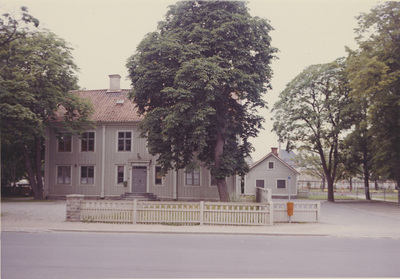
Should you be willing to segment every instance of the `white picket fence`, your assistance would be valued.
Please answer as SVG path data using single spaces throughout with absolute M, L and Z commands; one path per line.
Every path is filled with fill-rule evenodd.
M 130 201 L 82 200 L 80 206 L 80 220 L 86 222 L 128 223 L 137 224 L 154 224 L 213 225 L 273 225 L 273 215 L 270 204 L 258 204 L 202 202 L 168 202 Z
M 287 210 L 285 202 L 262 203 L 230 203 L 206 202 L 202 201 L 198 202 L 161 202 L 139 201 L 93 200 L 80 200 L 79 221 L 88 222 L 119 223 L 142 224 L 149 224 L 214 225 L 255 225 L 259 226 L 268 225 L 273 225 L 274 222 L 288 222 Z M 319 202 L 311 202 L 303 203 L 295 203 L 294 210 L 294 215 L 291 219 L 292 222 L 318 222 L 320 217 L 320 206 Z
M 290 222 L 302 222 L 306 223 L 311 222 L 319 222 L 321 214 L 321 207 L 319 201 L 309 201 L 305 202 L 291 201 L 294 203 L 294 207 L 293 216 L 290 217 Z M 273 201 L 274 213 L 274 222 L 276 223 L 289 222 L 289 217 L 287 211 L 287 202 L 283 201 Z

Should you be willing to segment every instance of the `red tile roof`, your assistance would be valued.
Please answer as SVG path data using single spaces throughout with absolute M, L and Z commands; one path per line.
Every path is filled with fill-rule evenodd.
M 91 120 L 97 122 L 136 122 L 141 121 L 144 117 L 138 115 L 138 111 L 134 104 L 128 97 L 130 90 L 124 89 L 114 92 L 110 92 L 106 89 L 102 90 L 82 90 L 72 91 L 72 93 L 78 94 L 82 98 L 89 99 L 93 106 L 94 110 Z

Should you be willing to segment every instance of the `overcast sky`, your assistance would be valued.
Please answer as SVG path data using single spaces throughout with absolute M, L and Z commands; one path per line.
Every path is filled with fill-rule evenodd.
M 130 82 L 127 78 L 126 60 L 135 52 L 136 47 L 146 34 L 156 30 L 157 23 L 164 19 L 168 6 L 177 2 L 169 0 L 8 0 L 1 0 L 0 11 L 17 12 L 20 6 L 27 6 L 31 14 L 40 20 L 40 27 L 48 29 L 67 41 L 74 48 L 73 55 L 76 63 L 80 69 L 79 76 L 79 86 L 86 89 L 104 89 L 109 87 L 109 74 L 121 74 L 121 88 L 130 88 Z M 354 41 L 354 28 L 358 25 L 355 16 L 368 11 L 379 3 L 378 1 L 364 0 L 250 0 L 248 5 L 251 15 L 268 19 L 275 30 L 271 34 L 273 46 L 279 48 L 278 59 L 271 64 L 274 74 L 272 81 L 273 89 L 264 96 L 270 108 L 277 100 L 279 94 L 292 79 L 306 67 L 314 64 L 327 63 L 346 55 L 345 46 L 355 49 L 357 47 Z M 271 147 L 278 147 L 277 137 L 272 131 L 271 115 L 267 109 L 259 112 L 266 118 L 263 130 L 257 139 L 251 141 L 256 149 L 253 155 L 255 161 L 269 153 Z

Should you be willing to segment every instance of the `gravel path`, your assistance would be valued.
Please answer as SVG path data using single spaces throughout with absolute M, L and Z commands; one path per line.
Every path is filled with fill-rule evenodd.
M 8 202 L 2 202 L 1 205 L 2 220 L 10 220 L 32 222 L 44 221 L 59 222 L 65 221 L 66 215 L 66 201 L 46 201 L 42 202 L 30 201 L 19 202 L 12 201 Z

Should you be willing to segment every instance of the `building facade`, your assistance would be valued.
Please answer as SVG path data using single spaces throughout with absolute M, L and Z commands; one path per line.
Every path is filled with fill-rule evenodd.
M 126 193 L 151 193 L 162 199 L 175 199 L 179 200 L 190 199 L 218 200 L 219 196 L 217 187 L 208 169 L 202 167 L 189 171 L 184 170 L 172 171 L 164 176 L 160 175 L 160 167 L 157 163 L 156 158 L 148 153 L 145 139 L 140 137 L 139 125 L 142 119 L 138 114 L 135 105 L 129 100 L 128 95 L 130 90 L 120 89 L 120 75 L 110 75 L 110 88 L 102 90 L 92 90 L 74 91 L 81 97 L 90 100 L 95 110 L 91 119 L 96 123 L 96 127 L 78 136 L 49 129 L 47 130 L 45 158 L 45 195 L 50 198 L 63 197 L 69 194 L 82 194 L 87 196 L 104 198 L 121 196 Z M 240 184 L 235 176 L 226 178 L 230 194 L 240 193 Z
M 272 151 L 260 160 L 251 166 L 249 173 L 246 175 L 245 192 L 246 195 L 256 195 L 256 187 L 263 188 L 267 188 L 271 189 L 272 197 L 279 198 L 288 198 L 290 192 L 290 197 L 297 197 L 297 178 L 299 174 L 295 169 L 280 158 L 276 148 L 272 148 Z

